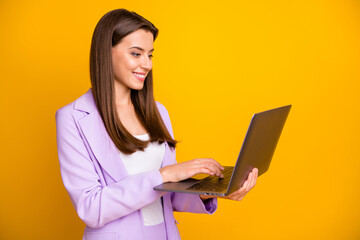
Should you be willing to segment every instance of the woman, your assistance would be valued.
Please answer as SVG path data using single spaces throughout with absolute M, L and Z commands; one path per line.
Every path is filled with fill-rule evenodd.
M 108 13 L 101 18 L 93 34 L 90 57 L 90 73 L 92 89 L 72 103 L 58 110 L 56 114 L 58 151 L 63 182 L 68 192 L 79 217 L 87 224 L 83 239 L 180 239 L 172 211 L 182 211 L 213 214 L 217 207 L 217 199 L 207 196 L 179 193 L 169 193 L 154 191 L 153 187 L 165 182 L 176 182 L 193 176 L 200 173 L 204 173 L 221 177 L 223 167 L 213 159 L 205 158 L 176 163 L 175 156 L 175 146 L 176 146 L 168 113 L 164 106 L 154 100 L 153 95 L 152 62 L 153 43 L 159 32 L 154 25 L 136 13 L 121 8 Z M 226 198 L 240 201 L 255 184 L 257 177 L 257 169 L 253 169 L 243 187 Z

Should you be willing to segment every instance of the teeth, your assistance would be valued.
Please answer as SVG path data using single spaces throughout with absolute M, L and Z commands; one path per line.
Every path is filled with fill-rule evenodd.
M 138 77 L 143 78 L 145 77 L 145 75 L 134 73 L 133 74 Z

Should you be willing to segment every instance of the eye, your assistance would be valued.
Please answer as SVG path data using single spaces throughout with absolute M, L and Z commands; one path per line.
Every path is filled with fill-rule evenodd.
M 153 59 L 153 55 L 151 53 L 148 57 L 151 59 L 152 57 Z
M 135 52 L 131 52 L 131 56 L 132 55 L 136 57 L 138 57 L 142 54 Z

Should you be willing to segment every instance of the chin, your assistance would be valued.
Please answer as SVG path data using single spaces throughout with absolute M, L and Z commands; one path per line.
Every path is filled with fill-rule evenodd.
M 144 84 L 139 85 L 141 84 L 133 86 L 132 85 L 131 89 L 136 90 L 142 90 L 144 86 Z

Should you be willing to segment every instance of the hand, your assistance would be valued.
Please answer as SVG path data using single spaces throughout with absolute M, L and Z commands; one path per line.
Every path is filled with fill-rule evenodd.
M 257 168 L 253 168 L 252 172 L 250 172 L 246 181 L 244 182 L 242 187 L 238 190 L 234 192 L 227 196 L 218 196 L 204 195 L 200 195 L 200 197 L 203 201 L 207 199 L 216 197 L 220 198 L 233 200 L 238 201 L 242 200 L 245 195 L 255 186 L 257 180 L 258 174 L 258 170 Z
M 197 174 L 202 174 L 215 175 L 219 177 L 223 177 L 221 171 L 225 169 L 218 163 L 218 162 L 211 158 L 198 158 L 200 159 L 195 159 L 184 162 L 171 165 L 161 168 L 160 171 L 164 182 L 177 182 L 191 177 Z

